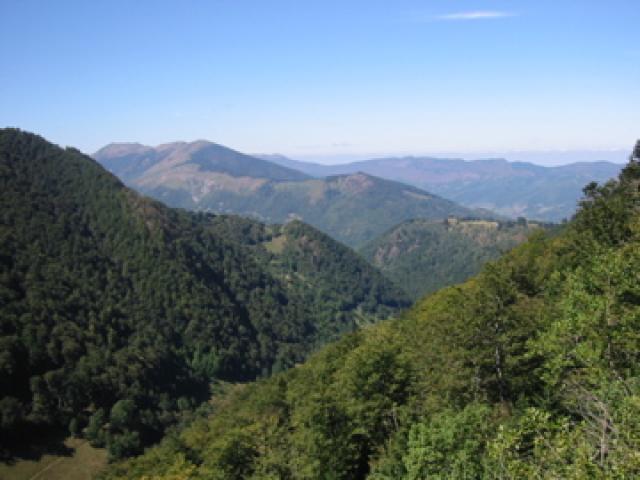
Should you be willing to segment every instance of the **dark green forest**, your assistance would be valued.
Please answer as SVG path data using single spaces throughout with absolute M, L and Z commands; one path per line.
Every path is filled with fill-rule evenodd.
M 399 317 L 347 335 L 312 356 L 304 365 L 254 383 L 232 387 L 213 401 L 211 414 L 167 436 L 162 443 L 140 457 L 113 466 L 104 478 L 151 479 L 480 479 L 564 478 L 629 479 L 640 475 L 640 161 L 640 145 L 618 180 L 586 186 L 578 214 L 557 235 L 539 233 L 495 262 L 488 263 L 480 274 L 465 283 L 429 295 Z
M 61 149 L 32 134 L 13 129 L 0 130 L 0 442 L 2 457 L 11 457 L 12 449 L 55 429 L 85 436 L 95 445 L 108 447 L 112 460 L 141 452 L 143 447 L 160 439 L 166 428 L 183 420 L 203 401 L 209 398 L 216 382 L 252 380 L 292 366 L 324 342 L 363 323 L 378 321 L 408 305 L 406 297 L 359 256 L 308 226 L 298 223 L 269 230 L 255 222 L 176 210 L 134 193 L 90 158 L 71 148 Z M 274 240 L 280 247 L 270 250 L 259 245 Z

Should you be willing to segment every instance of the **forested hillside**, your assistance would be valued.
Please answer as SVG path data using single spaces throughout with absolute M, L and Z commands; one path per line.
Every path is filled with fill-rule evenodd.
M 273 277 L 279 280 L 287 292 L 287 296 L 302 306 L 305 318 L 311 319 L 314 326 L 316 343 L 320 344 L 336 339 L 341 334 L 390 316 L 411 303 L 405 292 L 396 286 L 349 248 L 337 242 L 327 235 L 300 221 L 293 221 L 283 225 L 266 225 L 253 220 L 237 216 L 222 215 L 211 218 L 210 227 L 220 235 L 247 248 Z
M 478 273 L 487 261 L 494 260 L 515 246 L 525 241 L 532 232 L 552 226 L 529 222 L 524 219 L 512 221 L 469 220 L 450 218 L 443 221 L 411 220 L 394 227 L 360 249 L 360 253 L 406 291 L 416 300 L 443 287 L 459 283 Z
M 305 174 L 271 162 L 246 155 L 209 142 L 177 143 L 152 148 L 136 144 L 113 144 L 98 151 L 94 157 L 134 188 L 163 202 L 170 206 L 214 213 L 239 214 L 252 217 L 268 223 L 283 223 L 294 219 L 303 220 L 349 246 L 359 246 L 373 239 L 398 223 L 414 218 L 443 219 L 450 215 L 466 217 L 490 217 L 489 212 L 472 210 L 417 188 L 357 172 L 320 179 L 311 179 Z
M 238 387 L 216 401 L 212 415 L 171 436 L 143 456 L 113 468 L 106 478 L 199 479 L 295 479 L 556 478 L 637 478 L 640 474 L 640 333 L 640 142 L 634 156 L 617 181 L 587 186 L 581 208 L 575 219 L 557 236 L 536 235 L 467 282 L 426 297 L 400 318 L 358 331 L 323 349 L 304 365 L 264 381 Z
M 86 436 L 94 445 L 107 445 L 113 458 L 134 454 L 210 395 L 210 384 L 218 380 L 245 381 L 298 363 L 322 342 L 361 323 L 375 321 L 407 305 L 406 298 L 366 262 L 322 234 L 302 224 L 276 228 L 266 235 L 264 225 L 247 223 L 262 234 L 260 241 L 282 244 L 280 253 L 258 252 L 250 233 L 231 226 L 237 220 L 173 210 L 133 192 L 90 158 L 73 149 L 61 149 L 32 134 L 13 129 L 0 130 L 0 396 L 1 454 L 11 456 L 11 447 L 39 436 L 44 430 L 61 429 Z M 324 296 L 311 297 L 316 290 Z

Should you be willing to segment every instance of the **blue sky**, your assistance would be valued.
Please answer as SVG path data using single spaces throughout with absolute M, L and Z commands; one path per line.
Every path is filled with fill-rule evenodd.
M 629 150 L 640 135 L 640 4 L 639 0 L 431 1 L 230 0 L 130 1 L 0 0 L 0 124 L 34 131 L 55 142 L 91 152 L 111 141 L 137 141 L 151 145 L 177 140 L 209 139 L 246 152 L 278 152 L 301 158 L 454 152 L 471 156 L 486 152 L 579 150 Z

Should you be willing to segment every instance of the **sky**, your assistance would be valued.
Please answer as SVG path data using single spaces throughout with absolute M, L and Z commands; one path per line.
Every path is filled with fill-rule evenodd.
M 179 140 L 207 139 L 245 152 L 280 153 L 297 158 L 329 161 L 387 155 L 455 154 L 469 158 L 496 153 L 517 157 L 515 152 L 539 154 L 539 163 L 557 163 L 553 152 L 597 152 L 594 158 L 622 160 L 640 134 L 640 0 L 524 0 L 520 1 L 410 0 L 180 0 L 92 1 L 0 0 L 0 126 L 13 126 L 37 133 L 58 144 L 75 146 L 89 154 L 109 142 L 138 142 L 153 145 Z

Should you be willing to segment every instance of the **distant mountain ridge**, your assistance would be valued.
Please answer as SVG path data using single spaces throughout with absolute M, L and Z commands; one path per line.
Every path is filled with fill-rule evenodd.
M 316 178 L 283 165 L 246 155 L 216 144 L 200 141 L 189 143 L 173 143 L 154 148 L 133 144 L 112 144 L 96 152 L 94 158 L 134 188 L 172 206 L 208 212 L 240 214 L 271 223 L 280 223 L 295 219 L 303 220 L 350 246 L 357 246 L 369 241 L 400 222 L 413 218 L 444 219 L 451 215 L 462 217 L 489 217 L 493 215 L 485 211 L 472 210 L 413 186 L 380 178 L 360 172 Z
M 358 171 L 384 178 L 409 184 L 452 200 L 470 208 L 484 208 L 512 218 L 521 216 L 531 219 L 556 222 L 572 216 L 582 195 L 582 187 L 592 181 L 603 182 L 616 176 L 623 165 L 607 162 L 581 162 L 555 167 L 546 167 L 525 162 L 510 162 L 501 158 L 477 160 L 468 160 L 425 157 L 388 157 L 336 165 L 324 165 L 307 162 L 301 162 L 279 155 L 258 155 L 258 156 L 317 177 L 350 173 Z

